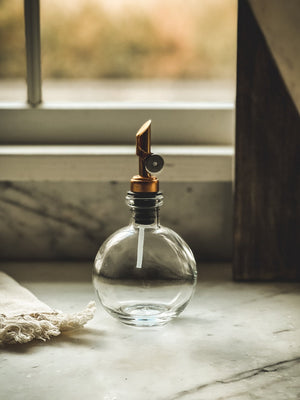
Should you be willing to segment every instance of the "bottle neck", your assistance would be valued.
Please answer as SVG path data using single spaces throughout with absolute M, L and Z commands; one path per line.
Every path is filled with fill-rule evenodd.
M 159 210 L 157 209 L 152 212 L 148 212 L 146 216 L 143 211 L 142 215 L 139 211 L 135 210 L 131 210 L 131 224 L 138 226 L 142 226 L 146 228 L 154 228 L 158 226 L 159 226 Z
M 132 216 L 131 224 L 147 227 L 155 227 L 159 225 L 159 208 L 163 203 L 163 197 L 160 192 L 156 193 L 140 193 L 128 192 L 126 197 L 127 203 L 131 210 Z

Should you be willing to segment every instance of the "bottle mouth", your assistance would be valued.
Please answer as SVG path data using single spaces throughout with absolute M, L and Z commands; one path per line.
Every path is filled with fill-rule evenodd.
M 159 207 L 163 204 L 163 196 L 161 192 L 153 193 L 142 193 L 128 192 L 126 198 L 127 203 L 131 210 L 134 211 L 133 216 L 135 223 L 141 225 L 150 225 L 154 224 L 156 220 L 158 215 L 158 211 Z
M 151 193 L 135 192 L 129 191 L 126 196 L 126 200 L 129 207 L 133 209 L 137 209 L 138 208 L 143 209 L 156 208 L 160 207 L 163 203 L 163 195 L 161 192 Z

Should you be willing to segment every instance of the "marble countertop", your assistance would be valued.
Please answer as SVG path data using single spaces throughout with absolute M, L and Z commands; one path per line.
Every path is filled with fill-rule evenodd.
M 57 337 L 47 342 L 34 342 L 24 345 L 8 346 L 0 349 L 0 398 L 12 400 L 94 399 L 105 400 L 219 400 L 228 399 L 241 400 L 252 399 L 275 400 L 300 398 L 300 295 L 300 283 L 235 283 L 231 281 L 230 265 L 206 265 L 199 267 L 199 280 L 196 293 L 190 304 L 180 317 L 164 327 L 139 329 L 123 325 L 113 319 L 99 306 L 95 317 L 84 329 Z M 86 264 L 75 265 L 71 264 L 42 265 L 38 264 L 9 264 L 1 263 L 0 269 L 7 271 L 16 279 L 49 305 L 67 312 L 73 312 L 82 309 L 94 296 L 90 278 L 91 267 Z

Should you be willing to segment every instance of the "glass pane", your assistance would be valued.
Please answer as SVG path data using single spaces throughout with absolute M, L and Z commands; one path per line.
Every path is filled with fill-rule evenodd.
M 26 101 L 26 84 L 25 80 L 26 74 L 25 43 L 23 2 L 19 0 L 0 0 L 0 84 L 0 101 Z
M 44 83 L 44 100 L 49 101 L 212 101 L 234 101 L 235 69 L 237 0 L 153 0 L 138 2 L 134 0 L 69 0 L 65 0 L 42 1 L 41 7 L 42 45 L 42 63 Z

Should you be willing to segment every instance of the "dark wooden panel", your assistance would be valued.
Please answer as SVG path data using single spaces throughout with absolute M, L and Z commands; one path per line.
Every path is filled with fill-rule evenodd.
M 300 197 L 299 182 L 299 145 L 300 125 L 299 114 L 287 90 L 262 33 L 257 23 L 247 0 L 239 0 L 238 42 L 236 121 L 236 154 L 234 258 L 233 277 L 237 280 L 300 280 L 299 255 L 300 242 L 299 237 L 299 201 Z

